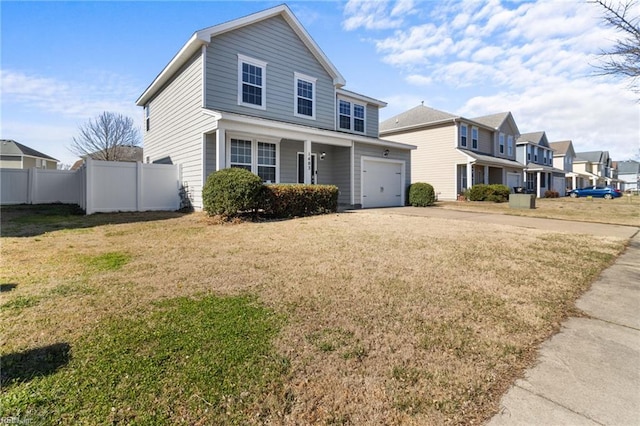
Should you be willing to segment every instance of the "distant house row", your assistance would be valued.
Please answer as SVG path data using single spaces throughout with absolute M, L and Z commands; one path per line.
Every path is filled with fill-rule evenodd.
M 507 112 L 472 118 L 467 118 L 421 105 L 382 122 L 380 126 L 380 136 L 389 140 L 416 145 L 416 149 L 412 154 L 412 180 L 432 183 L 440 200 L 455 200 L 468 188 L 476 184 L 504 184 L 513 189 L 518 188 L 542 198 L 547 191 L 555 191 L 562 196 L 569 190 L 582 187 L 610 185 L 622 189 L 637 189 L 639 162 L 631 161 L 614 163 L 606 151 L 576 152 L 571 140 L 550 142 L 544 131 L 521 134 L 512 114 Z M 620 176 L 618 170 L 621 166 L 625 174 Z
M 571 141 L 549 142 L 544 131 L 521 134 L 512 114 L 508 112 L 473 118 L 467 118 L 421 105 L 380 123 L 379 112 L 386 102 L 345 89 L 346 80 L 285 4 L 196 31 L 135 102 L 144 110 L 144 161 L 150 163 L 179 164 L 182 183 L 194 207 L 202 208 L 202 189 L 208 176 L 215 171 L 231 167 L 244 168 L 258 175 L 267 183 L 331 184 L 339 187 L 339 204 L 349 207 L 405 206 L 407 186 L 418 181 L 432 183 L 440 200 L 454 200 L 474 183 L 503 184 L 544 196 L 548 189 L 563 195 L 567 188 L 605 184 L 620 186 L 622 182 L 607 152 L 575 153 Z

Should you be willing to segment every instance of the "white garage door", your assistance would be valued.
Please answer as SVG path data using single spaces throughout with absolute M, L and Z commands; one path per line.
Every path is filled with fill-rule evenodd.
M 403 194 L 402 169 L 403 163 L 399 162 L 382 161 L 373 159 L 363 159 L 362 166 L 362 208 L 381 207 L 402 206 L 403 202 Z

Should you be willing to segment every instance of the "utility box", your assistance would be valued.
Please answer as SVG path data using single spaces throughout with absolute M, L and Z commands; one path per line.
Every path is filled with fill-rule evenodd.
M 536 198 L 535 194 L 527 194 L 515 193 L 509 195 L 509 208 L 516 209 L 535 209 L 535 202 Z

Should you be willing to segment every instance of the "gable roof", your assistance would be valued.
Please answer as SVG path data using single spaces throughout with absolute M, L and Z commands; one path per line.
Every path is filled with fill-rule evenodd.
M 576 153 L 576 157 L 584 161 L 588 161 L 594 163 L 603 163 L 608 157 L 608 151 L 592 151 L 588 152 L 584 152 Z
M 564 156 L 568 154 L 575 156 L 575 152 L 573 149 L 571 140 L 565 140 L 567 141 L 562 141 L 550 142 L 549 145 L 554 151 L 554 156 Z
M 19 143 L 14 140 L 6 139 L 0 139 L 0 153 L 3 155 L 17 155 L 40 158 L 58 162 L 59 160 L 26 146 Z
M 532 132 L 523 134 L 517 139 L 517 144 L 523 144 L 528 143 L 536 145 L 544 145 L 540 144 L 545 136 L 545 131 L 540 131 L 536 132 Z
M 628 161 L 621 161 L 617 162 L 617 166 L 618 174 L 640 174 L 640 162 L 632 160 Z
M 187 42 L 138 99 L 135 104 L 142 106 L 179 70 L 182 65 L 204 45 L 208 45 L 213 37 L 234 30 L 280 15 L 289 25 L 332 78 L 335 86 L 342 87 L 347 83 L 344 78 L 304 28 L 286 4 L 283 4 L 272 8 L 243 17 L 196 31 Z
M 486 125 L 495 129 L 498 129 L 504 122 L 510 114 L 510 112 L 504 112 L 500 113 L 494 114 L 473 118 L 473 121 Z
M 440 123 L 441 122 L 453 121 L 462 117 L 422 105 L 420 105 L 409 110 L 383 121 L 380 125 L 380 133 L 411 128 L 423 125 Z

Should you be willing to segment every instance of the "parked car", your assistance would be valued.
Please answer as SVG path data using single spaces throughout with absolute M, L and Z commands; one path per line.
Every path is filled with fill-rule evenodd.
M 589 186 L 591 187 L 586 187 L 569 191 L 569 195 L 573 198 L 584 197 L 588 196 L 597 197 L 602 197 L 606 199 L 611 199 L 623 196 L 622 193 L 619 189 L 603 186 Z

